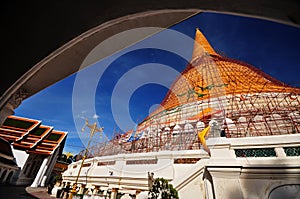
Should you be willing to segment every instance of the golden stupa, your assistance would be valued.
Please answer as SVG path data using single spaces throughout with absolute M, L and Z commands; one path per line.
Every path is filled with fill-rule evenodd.
M 175 81 L 159 107 L 139 124 L 135 132 L 131 131 L 111 141 L 103 146 L 98 146 L 95 155 L 109 155 L 119 153 L 146 152 L 164 150 L 186 150 L 199 148 L 199 141 L 196 134 L 210 125 L 210 131 L 209 136 L 213 137 L 217 137 L 221 136 L 226 137 L 267 136 L 285 134 L 300 133 L 300 89 L 286 84 L 277 80 L 254 67 L 249 64 L 222 56 L 215 51 L 198 28 L 196 31 L 193 55 L 191 60 L 187 67 Z

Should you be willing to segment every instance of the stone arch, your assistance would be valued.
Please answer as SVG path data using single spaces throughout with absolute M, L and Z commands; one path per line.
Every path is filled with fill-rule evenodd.
M 176 124 L 173 128 L 172 132 L 173 136 L 175 136 L 179 134 L 180 134 L 182 129 L 180 125 Z
M 294 112 L 289 113 L 289 117 L 291 118 L 293 122 L 300 122 L 300 115 L 298 111 L 294 111 Z
M 10 171 L 5 180 L 5 184 L 10 184 L 12 177 L 14 172 L 12 171 Z
M 253 119 L 253 121 L 258 122 L 260 122 L 264 121 L 264 117 L 261 115 L 256 115 Z
M 172 129 L 168 126 L 167 126 L 163 128 L 162 129 L 162 133 L 169 133 L 171 130 Z
M 164 127 L 161 135 L 162 146 L 162 150 L 169 150 L 170 148 L 171 141 L 170 141 L 172 136 L 171 135 L 171 128 L 169 126 L 165 126 L 167 127 Z
M 243 117 L 239 117 L 237 121 L 237 128 L 238 134 L 239 134 L 243 137 L 247 135 L 248 131 L 248 123 L 247 118 L 242 116 Z
M 151 132 L 150 131 L 150 127 L 147 127 L 144 131 L 144 135 L 146 138 L 149 137 L 149 136 Z
M 262 115 L 256 115 L 252 120 L 250 127 L 250 130 L 253 135 L 254 136 L 261 135 L 265 135 L 269 134 L 269 132 L 267 128 L 266 127 L 265 117 Z
M 270 117 L 266 118 L 266 121 L 268 126 L 270 130 L 272 135 L 276 135 L 280 134 L 281 130 L 285 130 L 282 128 L 281 128 L 283 124 L 283 120 L 281 115 L 274 113 L 276 114 L 271 114 Z
M 173 127 L 172 132 L 172 148 L 173 150 L 177 150 L 180 149 L 182 143 L 181 140 L 182 129 L 180 125 L 177 124 Z
M 190 148 L 193 144 L 194 140 L 196 136 L 197 135 L 196 130 L 193 126 L 192 124 L 188 123 L 186 125 L 185 123 L 184 129 L 182 134 L 183 138 L 182 137 L 183 143 L 182 142 L 183 146 L 183 148 L 181 148 L 186 150 Z
M 194 128 L 192 124 L 188 123 L 184 125 L 184 131 L 182 132 L 187 133 L 193 133 L 194 132 Z
M 0 183 L 1 183 L 5 182 L 5 178 L 7 173 L 7 169 L 4 169 L 4 170 L 1 175 L 0 178 Z
M 299 111 L 295 111 L 293 112 L 292 112 L 288 115 L 291 121 L 292 127 L 292 133 L 300 133 L 300 129 L 298 125 L 295 124 L 300 123 L 300 115 Z
M 235 122 L 230 118 L 225 118 L 225 120 L 224 124 L 226 124 L 226 126 L 223 126 L 230 132 L 228 132 L 231 136 L 238 137 L 240 136 L 238 133 L 237 127 Z M 224 129 L 223 127 L 222 130 Z
M 5 77 L 4 82 L 5 87 L 1 94 L 3 97 L 0 101 L 0 111 L 18 90 L 26 90 L 31 92 L 26 94 L 21 101 L 29 97 L 52 84 L 72 74 L 78 70 L 78 63 L 82 63 L 82 59 L 81 54 L 84 58 L 86 52 L 84 48 L 90 48 L 93 42 L 92 41 L 100 42 L 106 39 L 105 37 L 110 36 L 116 32 L 138 27 L 142 25 L 150 27 L 151 26 L 168 27 L 181 20 L 200 12 L 207 11 L 246 16 L 265 19 L 295 26 L 299 26 L 299 17 L 297 13 L 298 4 L 292 0 L 285 4 L 280 1 L 270 2 L 264 0 L 264 4 L 257 0 L 248 4 L 244 4 L 242 0 L 237 0 L 241 2 L 234 5 L 226 1 L 221 4 L 216 1 L 205 2 L 191 1 L 176 1 L 164 3 L 160 1 L 151 4 L 145 1 L 140 1 L 137 3 L 127 4 L 122 1 L 117 2 L 118 6 L 124 7 L 118 10 L 114 4 L 106 4 L 107 7 L 100 6 L 96 3 L 99 8 L 95 6 L 89 9 L 89 15 L 81 14 L 81 16 L 85 16 L 85 20 L 78 20 L 84 23 L 78 23 L 78 25 L 70 26 L 71 30 L 67 33 L 61 34 L 55 34 L 54 41 L 52 40 L 41 48 L 33 48 L 38 54 L 49 55 L 48 57 L 40 57 L 28 58 L 27 63 L 11 64 L 13 66 L 27 66 L 20 71 L 18 67 L 18 74 L 25 74 L 22 76 Z M 61 9 L 59 13 L 64 13 L 62 9 L 69 9 L 69 4 L 60 4 L 60 6 L 53 4 L 55 7 L 47 6 L 47 11 L 54 9 Z M 92 37 L 96 35 L 92 30 L 99 28 L 94 26 L 100 26 L 103 28 L 101 31 L 103 35 L 100 41 Z M 62 14 L 60 23 L 65 24 L 69 23 L 73 17 L 66 17 Z M 49 75 L 49 70 L 55 71 L 51 77 L 42 79 L 41 75 Z M 51 27 L 42 24 L 37 24 L 44 28 L 45 34 Z M 44 80 L 42 84 L 32 84 L 40 79 Z M 58 46 L 63 46 L 52 53 L 49 49 L 54 49 Z M 39 5 L 35 5 L 26 4 L 28 9 Z M 26 35 L 33 35 L 26 31 L 33 31 L 29 28 L 28 30 L 24 30 Z M 84 5 L 73 5 L 76 10 Z M 45 19 L 55 22 L 55 17 L 49 18 Z M 78 12 L 72 12 L 73 16 L 78 17 Z M 61 67 L 67 68 L 62 72 L 58 72 Z M 41 59 L 39 63 L 32 67 L 32 65 Z M 265 12 L 260 11 L 265 9 L 269 11 Z M 32 20 L 32 23 L 41 21 Z M 117 28 L 111 28 L 114 26 L 120 26 Z M 64 45 L 65 41 L 71 41 Z M 3 56 L 6 57 L 11 60 L 10 56 Z M 72 38 L 75 36 L 79 35 L 78 38 Z M 81 46 L 77 45 L 81 41 Z M 78 56 L 74 60 L 74 55 Z M 271 5 L 272 11 L 269 10 Z M 104 11 L 102 15 L 101 9 Z M 8 54 L 14 57 L 15 55 Z M 83 32 L 87 33 L 85 36 Z

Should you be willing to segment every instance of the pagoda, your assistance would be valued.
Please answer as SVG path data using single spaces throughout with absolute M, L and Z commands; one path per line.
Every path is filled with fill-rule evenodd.
M 73 162 L 63 174 L 63 182 L 81 186 L 78 193 L 84 194 L 87 189 L 95 196 L 116 198 L 122 194 L 129 198 L 146 198 L 151 187 L 151 176 L 167 179 L 178 192 L 180 198 L 201 198 L 205 199 L 224 198 L 296 198 L 299 194 L 300 169 L 299 165 L 300 149 L 300 89 L 281 82 L 252 66 L 246 63 L 225 57 L 216 52 L 202 33 L 197 28 L 195 38 L 194 49 L 191 61 L 175 80 L 159 107 L 155 110 L 133 129 L 122 135 L 117 135 L 110 141 L 93 146 L 88 150 L 93 154 L 84 161 Z
M 112 141 L 104 147 L 100 146 L 94 149 L 94 155 L 108 155 L 119 153 L 146 152 L 164 150 L 186 150 L 199 148 L 199 141 L 196 134 L 206 127 L 211 126 L 210 130 L 209 137 L 216 137 L 223 136 L 232 138 L 237 137 L 278 135 L 299 133 L 300 129 L 299 125 L 300 121 L 300 88 L 290 86 L 278 80 L 249 64 L 240 61 L 225 57 L 216 52 L 199 29 L 196 29 L 194 48 L 191 60 L 185 69 L 176 79 L 158 108 L 155 110 L 138 125 L 136 131 L 130 131 Z M 109 151 L 106 147 L 110 147 Z

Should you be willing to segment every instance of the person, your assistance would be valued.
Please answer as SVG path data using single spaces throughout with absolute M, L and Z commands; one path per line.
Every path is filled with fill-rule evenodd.
M 152 173 L 148 172 L 148 186 L 149 190 L 151 190 L 153 186 L 154 180 L 154 174 L 155 173 L 151 172 Z
M 221 130 L 220 136 L 222 137 L 226 137 L 226 135 L 225 128 Z

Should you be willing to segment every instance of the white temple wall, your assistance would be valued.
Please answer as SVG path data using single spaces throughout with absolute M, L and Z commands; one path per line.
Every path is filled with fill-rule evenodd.
M 213 177 L 214 194 L 216 198 L 236 199 L 247 198 L 245 197 L 244 197 L 242 192 L 238 177 L 239 173 L 237 173 L 234 171 L 228 172 L 230 173 L 225 172 L 225 173 L 220 172 L 217 174 L 211 171 L 210 172 Z
M 182 175 L 195 164 L 184 164 L 180 165 L 174 164 L 174 159 L 179 158 L 199 158 L 201 155 L 205 157 L 207 156 L 204 151 L 200 152 L 198 149 L 197 151 L 180 151 L 176 153 L 171 151 L 155 152 L 140 154 L 122 154 L 114 156 L 98 157 L 91 159 L 87 159 L 84 163 L 84 165 L 92 162 L 95 162 L 88 167 L 82 167 L 81 174 L 78 180 L 78 184 L 86 184 L 88 188 L 97 185 L 102 187 L 111 188 L 127 189 L 148 190 L 148 172 L 154 172 L 154 178 L 161 177 L 172 181 L 176 175 Z M 81 161 L 69 165 L 68 170 L 64 172 L 63 176 L 64 182 L 74 182 L 78 173 Z M 105 165 L 105 164 L 113 163 L 110 165 Z M 73 167 L 76 165 L 76 168 Z
M 208 138 L 207 143 L 211 151 L 211 156 L 210 158 L 204 150 L 165 151 L 144 153 L 122 154 L 111 156 L 98 157 L 91 159 L 87 159 L 85 163 L 94 163 L 89 167 L 83 167 L 78 183 L 87 185 L 87 187 L 98 186 L 105 190 L 114 188 L 118 188 L 119 192 L 134 191 L 148 191 L 148 172 L 154 172 L 154 178 L 161 177 L 169 180 L 177 190 L 181 199 L 190 198 L 205 198 L 209 199 L 216 198 L 245 198 L 254 199 L 258 198 L 267 199 L 271 191 L 275 188 L 282 185 L 300 184 L 299 154 L 287 154 L 286 150 L 282 147 L 300 147 L 300 134 L 289 135 L 267 136 L 236 138 L 227 138 L 223 137 L 215 138 Z M 78 173 L 80 162 L 69 164 L 69 169 L 63 173 L 63 178 L 65 182 L 73 182 Z M 187 163 L 186 160 L 197 159 L 192 163 Z M 281 193 L 283 189 L 276 191 Z M 264 153 L 259 150 L 266 150 Z M 73 169 L 76 164 L 77 168 Z
M 212 156 L 206 167 L 212 177 L 215 198 L 241 198 L 254 199 L 258 198 L 267 199 L 271 191 L 275 188 L 282 185 L 293 185 L 298 184 L 300 187 L 300 179 L 299 156 L 287 156 L 282 147 L 300 147 L 299 134 L 294 135 L 282 136 L 265 136 L 249 138 L 219 139 L 213 144 L 213 140 L 209 141 L 212 154 Z M 234 150 L 239 149 L 258 149 L 260 148 L 274 148 L 276 155 L 268 157 L 236 157 Z
M 202 179 L 203 177 L 203 175 L 201 175 L 191 181 L 184 187 L 178 191 L 179 198 L 182 199 L 186 199 L 193 198 L 202 199 L 209 198 L 207 197 L 206 196 L 206 192 L 204 182 Z

